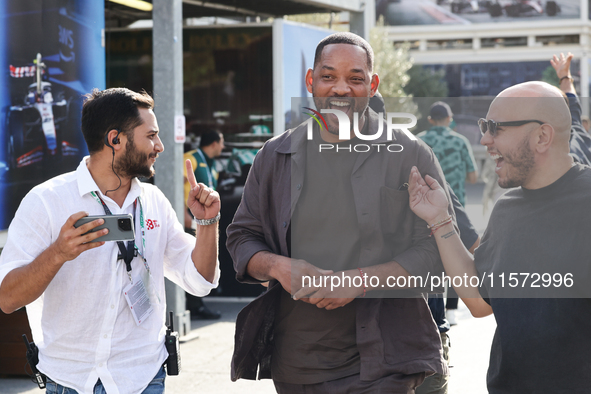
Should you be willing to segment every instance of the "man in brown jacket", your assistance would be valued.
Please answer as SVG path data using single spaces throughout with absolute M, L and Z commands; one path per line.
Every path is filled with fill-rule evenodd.
M 249 283 L 270 282 L 268 291 L 248 305 L 237 317 L 235 349 L 232 364 L 232 379 L 254 379 L 259 368 L 259 378 L 273 378 L 278 393 L 354 392 L 412 393 L 428 373 L 448 373 L 442 358 L 440 338 L 421 289 L 408 289 L 411 276 L 424 278 L 442 273 L 438 251 L 425 223 L 412 213 L 408 206 L 407 182 L 413 165 L 442 182 L 444 178 L 432 151 L 421 141 L 396 129 L 390 137 L 383 118 L 367 107 L 369 99 L 378 90 L 379 78 L 373 71 L 373 51 L 367 42 L 352 33 L 336 33 L 322 40 L 317 47 L 314 65 L 306 74 L 306 85 L 313 95 L 317 110 L 338 110 L 346 114 L 352 124 L 358 120 L 356 129 L 351 127 L 349 139 L 339 139 L 339 118 L 324 111 L 322 127 L 314 127 L 313 135 L 308 136 L 308 123 L 303 124 L 267 142 L 256 157 L 246 183 L 242 200 L 233 222 L 228 228 L 228 248 L 233 258 L 238 280 Z M 352 278 L 352 286 L 331 286 L 335 278 Z M 306 283 L 305 278 L 328 279 L 328 286 Z

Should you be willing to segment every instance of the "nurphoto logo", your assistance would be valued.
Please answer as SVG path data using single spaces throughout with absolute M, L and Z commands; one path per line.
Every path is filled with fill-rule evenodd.
M 307 140 L 313 140 L 313 120 L 317 123 L 321 130 L 324 129 L 328 130 L 327 122 L 321 114 L 333 114 L 337 117 L 339 126 L 339 140 L 350 140 L 351 123 L 349 118 L 345 112 L 335 109 L 321 109 L 320 112 L 308 107 L 303 108 L 312 112 L 312 113 L 303 112 L 311 117 L 307 121 Z M 409 130 L 417 124 L 417 119 L 413 114 L 407 113 L 392 113 L 388 112 L 386 119 L 386 136 L 388 141 L 393 141 L 393 130 L 400 130 L 412 140 L 418 140 Z M 381 143 L 367 144 L 358 144 L 346 146 L 324 143 L 326 144 L 319 144 L 319 151 L 342 151 L 364 153 L 376 148 L 379 153 L 382 149 L 392 153 L 401 152 L 404 148 L 399 144 L 385 144 Z M 374 141 L 380 138 L 384 131 L 384 122 L 378 122 L 378 130 L 373 134 L 362 134 L 359 129 L 359 112 L 353 113 L 353 131 L 355 136 L 362 141 Z M 410 123 L 394 123 L 394 119 L 410 119 Z M 380 118 L 383 118 L 383 113 L 379 113 Z

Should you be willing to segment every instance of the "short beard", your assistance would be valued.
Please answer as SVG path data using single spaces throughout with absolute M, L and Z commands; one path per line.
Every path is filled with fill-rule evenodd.
M 116 173 L 124 177 L 132 178 L 137 177 L 150 178 L 154 176 L 155 172 L 153 168 L 148 164 L 148 159 L 156 156 L 156 154 L 145 155 L 138 151 L 135 145 L 131 132 L 127 140 L 126 151 L 123 156 L 114 163 L 114 168 Z
M 502 188 L 512 188 L 522 186 L 527 179 L 531 172 L 531 170 L 535 164 L 534 152 L 529 146 L 529 136 L 526 136 L 517 149 L 510 153 L 503 154 L 503 158 L 505 162 L 504 165 L 510 165 L 515 173 L 511 177 L 508 170 L 508 177 L 503 181 L 499 178 L 498 184 Z

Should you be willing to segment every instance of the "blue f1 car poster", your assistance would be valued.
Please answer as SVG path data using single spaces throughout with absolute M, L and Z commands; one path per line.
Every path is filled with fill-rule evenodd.
M 103 2 L 75 0 L 0 0 L 0 220 L 0 229 L 7 228 L 22 198 L 34 186 L 56 175 L 74 170 L 87 151 L 80 127 L 83 96 L 94 88 L 105 89 L 105 54 L 102 42 L 102 32 L 104 28 L 104 15 Z

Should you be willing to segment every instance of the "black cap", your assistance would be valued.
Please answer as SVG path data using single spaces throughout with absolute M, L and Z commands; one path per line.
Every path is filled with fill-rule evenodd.
M 448 117 L 452 117 L 453 115 L 452 111 L 448 104 L 442 101 L 438 101 L 433 104 L 430 108 L 429 116 L 434 120 L 439 120 L 444 119 Z

